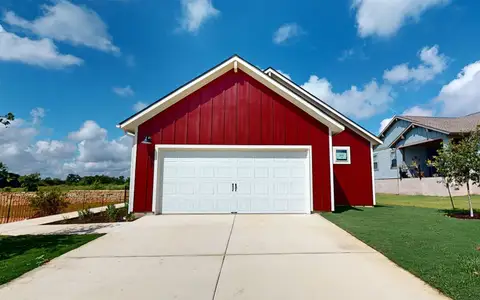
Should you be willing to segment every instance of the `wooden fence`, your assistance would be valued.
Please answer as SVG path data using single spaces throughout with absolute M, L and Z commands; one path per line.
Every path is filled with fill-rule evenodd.
M 110 190 L 106 191 L 102 190 L 82 190 L 70 191 L 66 193 L 66 200 L 69 202 L 69 206 L 63 212 L 70 212 L 88 208 L 104 206 L 110 204 L 114 204 L 126 202 L 128 201 L 128 188 L 123 190 Z M 22 193 L 11 192 L 7 193 L 0 193 L 0 224 L 14 222 L 32 218 L 35 217 L 36 213 L 30 206 L 30 198 L 34 197 L 35 193 Z

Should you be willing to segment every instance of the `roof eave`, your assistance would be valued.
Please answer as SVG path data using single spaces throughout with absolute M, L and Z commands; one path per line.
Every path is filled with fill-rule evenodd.
M 371 142 L 372 142 L 373 146 L 382 145 L 383 141 L 379 138 L 370 132 L 359 125 L 352 121 L 347 117 L 342 114 L 318 98 L 299 86 L 295 83 L 281 74 L 272 67 L 268 67 L 263 72 L 269 75 L 272 74 L 281 79 L 290 86 L 299 91 L 304 95 L 322 106 L 348 123 L 357 131 L 358 131 Z
M 255 79 L 261 82 L 268 87 L 284 98 L 288 99 L 310 115 L 331 129 L 334 134 L 342 131 L 346 128 L 341 124 L 324 113 L 297 95 L 274 80 L 257 68 L 236 55 L 228 59 L 182 86 L 177 89 L 166 96 L 160 99 L 136 114 L 116 125 L 125 131 L 133 133 L 136 129 L 141 124 L 172 105 L 221 76 L 232 69 L 240 69 Z

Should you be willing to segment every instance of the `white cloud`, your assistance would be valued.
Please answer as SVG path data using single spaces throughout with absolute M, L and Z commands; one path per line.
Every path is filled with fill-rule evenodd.
M 21 37 L 15 34 L 8 32 L 0 25 L 0 60 L 18 62 L 48 68 L 63 68 L 69 66 L 82 64 L 83 60 L 77 57 L 70 55 L 65 55 L 58 52 L 57 48 L 51 40 L 46 38 L 38 40 L 33 40 L 25 37 Z
M 429 48 L 425 46 L 418 54 L 418 55 L 422 63 L 416 67 L 410 68 L 407 63 L 402 64 L 395 66 L 390 70 L 385 70 L 383 77 L 386 80 L 392 83 L 404 83 L 412 81 L 421 83 L 429 81 L 435 78 L 435 76 L 443 72 L 447 66 L 448 58 L 444 55 L 439 53 L 438 45 Z
M 413 106 L 413 107 L 406 109 L 402 114 L 402 115 L 409 116 L 422 116 L 429 117 L 434 115 L 434 110 L 427 108 L 423 108 L 419 106 Z
M 360 88 L 353 86 L 349 89 L 340 93 L 335 93 L 330 82 L 326 79 L 312 75 L 307 82 L 302 85 L 302 87 L 320 99 L 326 102 L 342 113 L 360 119 L 364 119 L 385 111 L 393 100 L 392 90 L 390 86 L 386 85 L 380 85 L 374 80 L 368 83 L 362 88 Z
M 147 104 L 143 102 L 139 101 L 140 102 L 135 103 L 133 107 L 133 110 L 136 112 L 138 112 L 142 110 L 147 107 Z
M 434 110 L 427 108 L 423 108 L 419 106 L 414 106 L 412 107 L 407 109 L 400 115 L 409 116 L 425 116 L 429 117 L 434 115 Z M 387 118 L 382 120 L 380 123 L 379 133 L 380 131 L 381 133 L 390 122 L 393 118 L 392 116 L 391 118 Z
M 128 85 L 124 87 L 113 87 L 112 89 L 114 93 L 122 97 L 126 97 L 133 96 L 134 94 L 134 92 L 130 85 Z
M 39 124 L 41 121 L 45 116 L 45 111 L 43 108 L 39 107 L 34 109 L 30 112 L 30 116 L 31 114 L 33 124 Z
M 344 61 L 350 58 L 355 54 L 355 50 L 352 48 L 350 49 L 348 49 L 343 51 L 341 56 L 337 59 L 340 61 Z
M 448 4 L 451 0 L 353 0 L 352 8 L 356 10 L 356 21 L 359 35 L 362 37 L 373 36 L 388 37 L 394 35 L 406 22 L 418 22 L 422 14 L 426 11 L 437 6 Z
M 392 117 L 393 118 L 389 118 L 383 119 L 380 123 L 380 127 L 378 131 L 379 133 L 382 132 L 391 121 L 394 118 Z
M 282 75 L 290 80 L 291 80 L 291 76 L 289 74 L 285 73 L 284 72 L 280 70 L 275 70 Z
M 108 32 L 106 24 L 101 19 L 96 12 L 85 6 L 78 6 L 65 0 L 55 1 L 52 5 L 42 5 L 43 15 L 31 21 L 18 16 L 14 12 L 9 11 L 5 14 L 4 21 L 9 24 L 29 31 L 38 36 L 69 43 L 76 45 L 81 45 L 107 52 L 119 53 L 120 49 L 112 43 L 112 39 Z
M 456 116 L 468 114 L 475 112 L 480 111 L 480 61 L 477 61 L 464 67 L 454 80 L 443 86 L 435 101 L 441 104 L 441 115 Z
M 180 21 L 180 24 L 182 29 L 192 33 L 196 33 L 200 28 L 202 24 L 208 20 L 218 16 L 221 12 L 215 8 L 214 8 L 211 0 L 181 0 L 182 14 Z
M 104 129 L 99 126 L 96 122 L 91 120 L 87 120 L 78 131 L 72 132 L 68 135 L 69 139 L 76 141 L 93 140 L 100 139 L 104 139 L 107 135 L 107 130 Z
M 275 32 L 273 36 L 273 42 L 276 44 L 282 44 L 286 42 L 290 39 L 300 35 L 303 31 L 301 27 L 298 24 L 294 23 L 286 23 L 288 24 L 284 24 L 278 28 Z
M 82 175 L 104 174 L 114 176 L 129 176 L 132 139 L 128 136 L 123 136 L 117 139 L 109 140 L 107 136 L 107 131 L 93 121 L 86 121 L 80 129 L 70 135 L 69 139 L 59 140 L 40 139 L 40 128 L 33 122 L 34 118 L 32 112 L 32 120 L 28 121 L 19 118 L 13 121 L 9 128 L 0 127 L 0 161 L 6 164 L 11 172 L 25 174 L 40 172 L 42 176 L 51 176 L 64 178 L 69 173 L 76 173 Z

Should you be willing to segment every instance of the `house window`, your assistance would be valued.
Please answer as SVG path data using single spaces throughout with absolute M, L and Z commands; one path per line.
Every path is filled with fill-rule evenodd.
M 397 163 L 396 150 L 394 149 L 395 150 L 391 150 L 390 156 L 391 162 L 391 168 L 394 169 L 392 168 L 397 168 Z
M 334 160 L 334 164 L 349 164 L 351 163 L 350 148 L 350 147 L 343 146 L 341 147 L 333 147 Z
M 374 171 L 378 171 L 378 161 L 377 154 L 374 154 L 373 157 L 373 163 Z

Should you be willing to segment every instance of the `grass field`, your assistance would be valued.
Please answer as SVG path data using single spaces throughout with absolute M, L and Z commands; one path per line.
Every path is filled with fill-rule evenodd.
M 79 190 L 124 190 L 125 186 L 126 185 L 99 185 L 95 186 L 91 185 L 86 186 L 76 185 L 59 185 L 55 186 L 39 186 L 39 190 L 46 190 L 54 188 L 58 188 L 62 191 Z M 25 190 L 22 188 L 13 188 L 12 187 L 11 192 L 22 192 Z
M 421 207 L 443 209 L 451 209 L 451 203 L 449 197 L 421 196 L 397 195 L 377 194 L 376 196 L 377 204 L 382 205 L 393 205 L 408 206 Z M 457 209 L 468 209 L 468 200 L 467 196 L 462 196 L 460 197 L 454 197 L 454 204 Z M 480 209 L 480 195 L 473 195 L 472 198 L 473 208 Z
M 445 217 L 443 213 L 437 209 L 406 206 L 382 206 L 374 208 L 347 208 L 343 211 L 339 209 L 336 213 L 325 213 L 323 216 L 382 253 L 391 260 L 397 264 L 453 299 L 462 300 L 480 299 L 480 253 L 477 249 L 480 245 L 480 220 L 462 220 Z M 396 202 L 397 199 L 386 199 L 382 196 L 379 203 Z M 433 205 L 430 200 L 423 203 L 427 205 Z M 408 199 L 403 199 L 404 204 Z
M 46 263 L 52 259 L 91 241 L 102 235 L 95 234 L 89 234 L 87 235 L 38 235 L 8 236 L 0 236 L 0 284 L 3 284 L 22 275 L 31 270 Z

